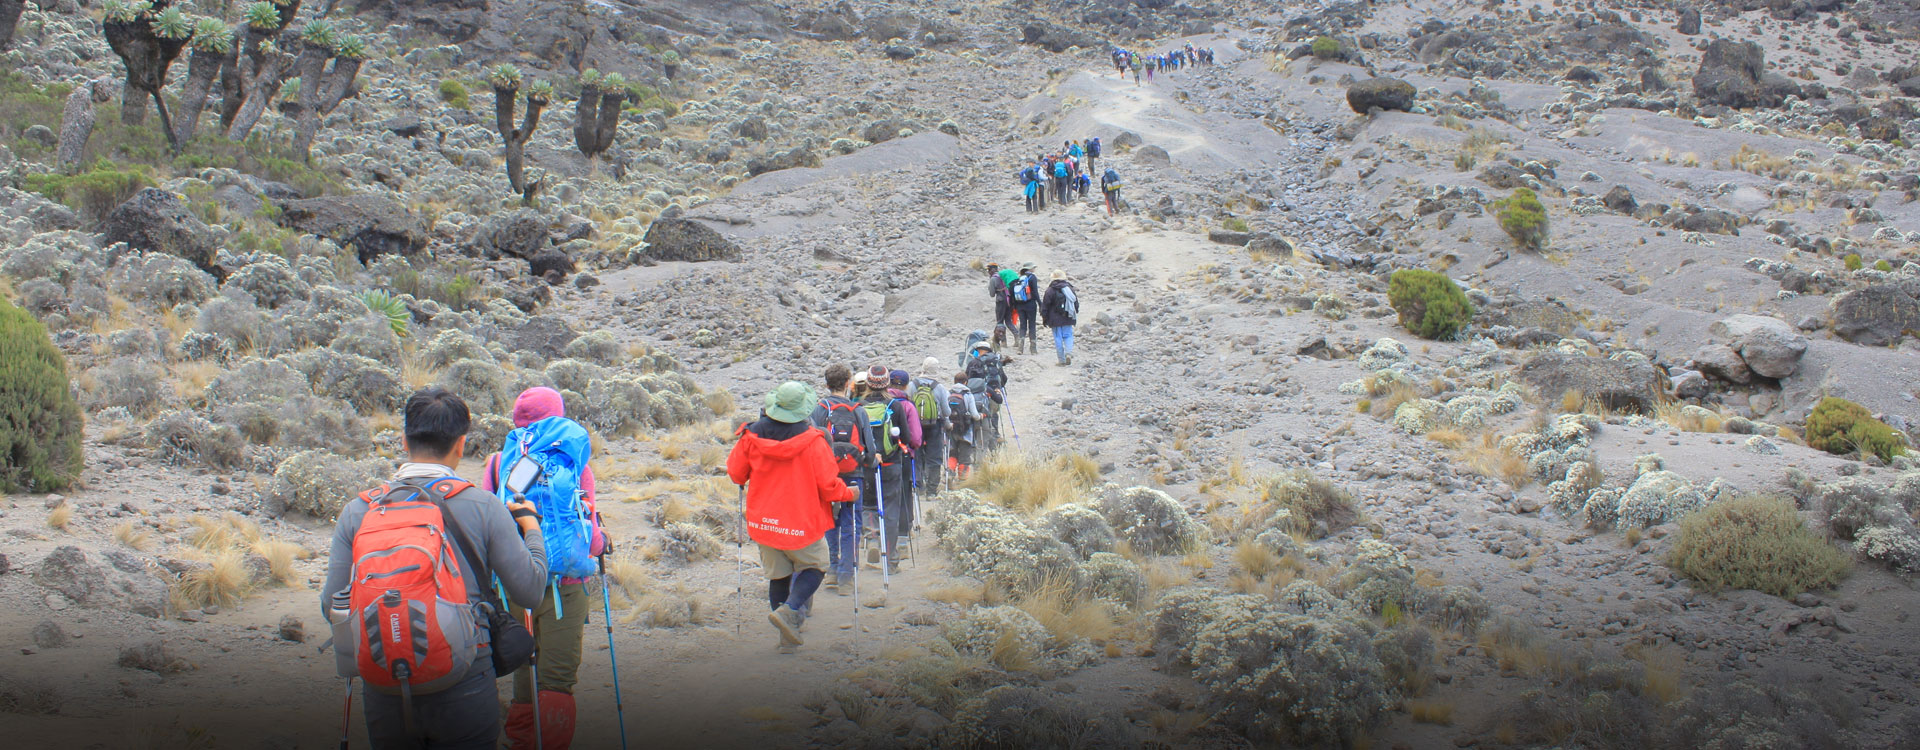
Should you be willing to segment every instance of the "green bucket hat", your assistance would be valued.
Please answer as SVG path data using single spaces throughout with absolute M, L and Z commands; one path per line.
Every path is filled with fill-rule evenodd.
M 808 420 L 818 401 L 816 394 L 808 385 L 797 381 L 789 381 L 780 386 L 766 396 L 765 409 L 767 416 L 779 422 L 792 424 Z

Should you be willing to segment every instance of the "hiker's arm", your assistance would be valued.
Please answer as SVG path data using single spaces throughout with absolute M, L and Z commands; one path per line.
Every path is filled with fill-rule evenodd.
M 581 489 L 591 523 L 590 547 L 589 556 L 597 556 L 605 551 L 607 539 L 597 509 L 596 485 L 593 472 L 590 465 L 583 468 L 581 478 Z
M 497 577 L 511 602 L 529 609 L 538 607 L 544 598 L 544 589 L 549 573 L 543 537 L 537 523 L 528 527 L 517 523 L 505 506 L 495 503 L 480 503 L 488 555 L 488 569 Z
M 478 484 L 479 488 L 489 493 L 497 493 L 498 466 L 501 456 L 497 452 L 490 455 L 483 464 L 483 470 Z
M 350 504 L 342 512 L 332 537 L 326 579 L 320 590 L 320 601 L 323 619 L 332 622 L 327 616 L 331 607 L 333 596 L 347 589 L 353 563 L 352 554 L 352 537 L 363 515 Z
M 828 513 L 833 513 L 831 504 L 851 501 L 857 499 L 854 489 L 838 477 L 838 468 L 830 442 L 823 433 L 818 444 L 812 451 L 813 459 L 817 466 L 813 473 L 816 481 L 816 493 L 822 502 L 828 504 Z
M 749 442 L 743 439 L 736 442 L 728 458 L 727 467 L 729 477 L 735 485 L 744 485 L 749 481 L 751 474 L 751 461 L 748 455 L 749 447 Z

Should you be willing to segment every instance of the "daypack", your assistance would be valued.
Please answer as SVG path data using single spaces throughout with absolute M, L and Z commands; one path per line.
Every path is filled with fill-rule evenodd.
M 967 368 L 968 378 L 980 378 L 984 380 L 986 386 L 991 389 L 997 389 L 1005 385 L 1005 375 L 1000 356 L 995 352 L 988 352 L 970 361 Z
M 894 433 L 895 426 L 893 422 L 891 401 L 872 401 L 861 404 L 868 418 L 868 425 L 878 437 L 876 439 L 878 451 L 883 461 L 896 456 L 899 450 L 898 440 Z
M 826 432 L 834 453 L 838 471 L 842 476 L 859 472 L 867 452 L 859 422 L 863 417 L 858 406 L 843 398 L 831 397 L 821 401 L 820 406 L 827 411 L 828 424 Z
M 1054 169 L 1054 174 L 1056 178 L 1066 178 L 1069 174 L 1069 168 L 1065 161 L 1055 162 Z
M 348 612 L 333 623 L 337 670 L 342 677 L 359 677 L 379 692 L 407 697 L 444 690 L 464 680 L 485 638 L 469 596 L 469 587 L 487 584 L 465 580 L 442 501 L 473 486 L 462 480 L 445 478 L 424 486 L 407 484 L 385 485 L 359 495 L 369 507 L 352 539 L 352 572 L 348 587 Z
M 939 415 L 942 405 L 939 401 L 936 391 L 937 382 L 933 378 L 922 377 L 913 379 L 911 401 L 917 410 L 922 427 L 930 427 L 939 421 Z
M 1012 296 L 1015 301 L 1022 302 L 1027 302 L 1032 300 L 1032 283 L 1028 277 L 1022 276 L 1015 281 L 1011 287 Z
M 1101 141 L 1098 137 L 1091 139 L 1087 146 L 1087 155 L 1098 158 L 1101 154 Z
M 1102 180 L 1104 184 L 1110 186 L 1116 186 L 1121 183 L 1121 179 L 1116 169 L 1109 168 L 1104 172 Z
M 959 434 L 965 434 L 971 427 L 973 423 L 978 417 L 973 406 L 970 392 L 962 385 L 956 384 L 949 387 L 948 405 L 952 430 Z
M 506 501 L 514 500 L 506 484 L 514 466 L 524 455 L 541 466 L 541 475 L 525 493 L 525 499 L 535 504 L 541 515 L 540 526 L 545 542 L 550 573 L 553 578 L 584 578 L 597 573 L 597 567 L 591 555 L 591 522 L 583 498 L 581 475 L 590 460 L 591 440 L 587 430 L 577 422 L 561 416 L 543 419 L 508 433 L 498 464 L 497 484 L 499 496 Z

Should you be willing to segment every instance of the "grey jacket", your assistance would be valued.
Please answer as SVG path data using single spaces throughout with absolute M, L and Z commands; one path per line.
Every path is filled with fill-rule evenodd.
M 474 487 L 446 499 L 446 507 L 465 536 L 456 536 L 456 549 L 463 549 L 467 539 L 478 548 L 470 553 L 488 569 L 477 571 L 467 562 L 467 554 L 461 554 L 460 564 L 469 586 L 469 601 L 481 602 L 496 575 L 511 603 L 526 608 L 537 608 L 543 600 L 549 573 L 543 539 L 538 528 L 522 532 L 499 497 Z M 332 541 L 326 580 L 322 587 L 320 603 L 324 615 L 336 596 L 345 601 L 354 564 L 352 542 L 369 507 L 366 501 L 356 496 L 340 513 Z M 391 482 L 419 484 L 428 480 L 410 479 Z

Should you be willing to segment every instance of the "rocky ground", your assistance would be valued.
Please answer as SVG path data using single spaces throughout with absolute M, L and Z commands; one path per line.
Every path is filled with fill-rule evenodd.
M 178 160 L 105 101 L 87 157 L 141 165 L 161 191 L 98 200 L 48 189 L 65 87 L 120 71 L 98 30 L 101 8 L 29 3 L 10 51 L 0 134 L 0 262 L 14 300 L 49 324 L 87 416 L 87 469 L 77 490 L 11 497 L 0 569 L 0 721 L 19 737 L 65 746 L 316 746 L 336 742 L 339 691 L 313 601 L 337 496 L 392 465 L 400 395 L 433 382 L 471 393 L 483 445 L 520 388 L 553 384 L 594 432 L 604 505 L 622 544 L 611 599 L 629 730 L 665 746 L 1217 746 L 1904 747 L 1916 741 L 1912 575 L 1920 566 L 1920 476 L 1912 459 L 1830 454 L 1806 445 L 1808 414 L 1824 396 L 1846 397 L 1909 437 L 1920 422 L 1920 165 L 1912 11 L 1887 3 L 1362 4 L 1102 3 L 1005 6 L 908 3 L 356 3 L 333 14 L 371 44 L 359 92 L 326 119 L 306 167 L 265 144 Z M 779 381 L 815 380 L 828 363 L 951 361 L 992 312 L 980 280 L 987 261 L 1067 271 L 1085 300 L 1073 366 L 1016 354 L 1008 410 L 1018 449 L 968 490 L 933 498 L 914 562 L 885 586 L 863 574 L 862 596 L 822 595 L 800 655 L 778 656 L 758 604 L 753 553 L 734 545 L 734 490 L 719 474 L 730 426 Z M 1754 493 L 1784 496 L 1852 569 L 1837 586 L 1789 595 L 1709 588 L 1668 565 L 1687 515 Z M 1034 152 L 1095 135 L 1126 179 L 1127 212 L 1108 217 L 1095 200 L 1026 213 L 1012 175 Z M 514 198 L 489 118 L 488 66 L 511 61 L 560 89 L 526 151 L 542 190 L 530 208 Z M 1387 292 L 1396 269 L 1446 271 L 1479 311 L 1457 336 L 1427 342 L 1399 323 Z M 573 148 L 576 64 L 644 83 L 607 153 L 589 161 Z M 1107 65 L 1107 39 L 1136 48 L 1213 47 L 1220 61 L 1136 84 Z M 1538 195 L 1551 230 L 1539 249 L 1522 248 L 1500 226 L 1498 201 L 1525 187 Z M 601 644 L 582 667 L 582 709 L 613 705 Z M 583 719 L 580 747 L 611 746 L 615 724 Z M 284 143 L 291 118 L 269 112 L 264 143 Z M 448 101 L 442 81 L 464 81 L 473 102 Z

